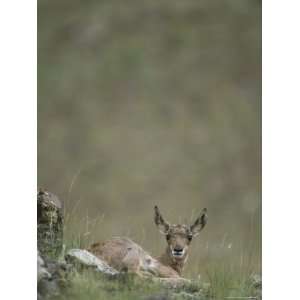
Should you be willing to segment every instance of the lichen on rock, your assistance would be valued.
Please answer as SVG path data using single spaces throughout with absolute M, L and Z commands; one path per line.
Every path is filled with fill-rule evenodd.
M 63 241 L 63 206 L 61 202 L 58 197 L 51 193 L 47 191 L 41 189 L 37 195 L 37 234 L 38 248 L 42 256 L 53 257 L 57 257 L 60 253 L 62 249 Z

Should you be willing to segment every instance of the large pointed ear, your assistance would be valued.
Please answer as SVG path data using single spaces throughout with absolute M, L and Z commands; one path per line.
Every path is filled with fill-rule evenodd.
M 154 220 L 156 225 L 157 225 L 160 232 L 165 235 L 168 233 L 170 227 L 169 223 L 164 220 L 157 206 L 155 206 L 154 209 L 155 214 L 154 215 Z
M 208 209 L 204 208 L 201 213 L 199 217 L 196 220 L 193 225 L 191 225 L 190 229 L 193 235 L 194 236 L 198 235 L 202 229 L 203 229 L 207 222 L 207 210 Z

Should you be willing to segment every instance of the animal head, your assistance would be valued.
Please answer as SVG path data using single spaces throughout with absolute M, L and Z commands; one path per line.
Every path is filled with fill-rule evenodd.
M 205 207 L 192 225 L 179 224 L 173 225 L 165 221 L 156 205 L 154 208 L 155 215 L 154 219 L 155 223 L 158 227 L 159 231 L 165 236 L 168 246 L 168 252 L 171 256 L 173 260 L 180 260 L 185 259 L 188 249 L 193 237 L 197 236 L 207 223 L 207 210 Z

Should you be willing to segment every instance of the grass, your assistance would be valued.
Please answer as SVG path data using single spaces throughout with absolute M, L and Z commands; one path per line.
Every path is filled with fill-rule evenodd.
M 248 271 L 243 268 L 239 268 L 231 265 L 225 262 L 217 266 L 210 266 L 206 273 L 207 277 L 209 278 L 210 288 L 210 297 L 213 299 L 222 299 L 239 298 L 258 297 L 258 291 L 254 285 L 252 279 L 253 273 Z
M 161 288 L 156 284 L 149 282 L 142 281 L 131 276 L 127 276 L 121 279 L 116 280 L 104 278 L 104 277 L 91 271 L 86 270 L 81 273 L 74 273 L 72 277 L 70 286 L 66 289 L 64 293 L 58 297 L 54 297 L 53 300 L 65 300 L 69 299 L 80 300 L 105 300 L 109 299 L 114 300 L 120 300 L 122 299 L 127 300 L 141 299 L 141 296 L 160 294 L 162 293 Z
M 197 278 L 192 278 L 192 283 L 175 290 L 170 290 L 158 284 L 148 280 L 144 280 L 132 275 L 127 275 L 118 279 L 109 279 L 90 270 L 74 271 L 70 277 L 70 282 L 62 294 L 51 299 L 54 300 L 65 300 L 69 299 L 78 300 L 141 300 L 146 299 L 165 300 L 175 300 L 196 299 L 203 300 L 214 299 L 218 300 L 225 299 L 242 299 L 246 298 L 253 299 L 259 299 L 259 292 L 251 279 L 253 273 L 253 269 L 251 263 L 243 264 L 234 264 L 233 261 L 224 260 L 214 264 L 207 264 L 204 276 L 204 280 Z M 74 246 L 78 245 L 78 240 L 68 244 Z
M 210 285 L 206 286 L 199 282 L 195 282 L 180 289 L 170 291 L 155 283 L 137 278 L 132 276 L 127 276 L 118 280 L 108 279 L 89 270 L 82 271 L 81 273 L 74 273 L 71 279 L 71 283 L 60 296 L 52 298 L 52 300 L 67 300 L 71 299 L 76 300 L 121 300 L 162 299 L 172 299 L 176 300 L 195 299 L 203 300 L 214 299 L 218 300 L 223 299 L 253 297 L 258 296 L 257 291 L 251 282 L 249 277 L 243 276 L 238 272 L 234 272 L 226 269 L 216 268 L 209 271 Z

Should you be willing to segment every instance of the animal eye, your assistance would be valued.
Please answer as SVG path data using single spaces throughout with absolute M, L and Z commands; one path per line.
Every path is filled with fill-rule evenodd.
M 170 234 L 167 234 L 166 236 L 166 240 L 170 240 L 171 237 Z
M 192 239 L 192 235 L 188 235 L 188 240 L 191 241 Z

